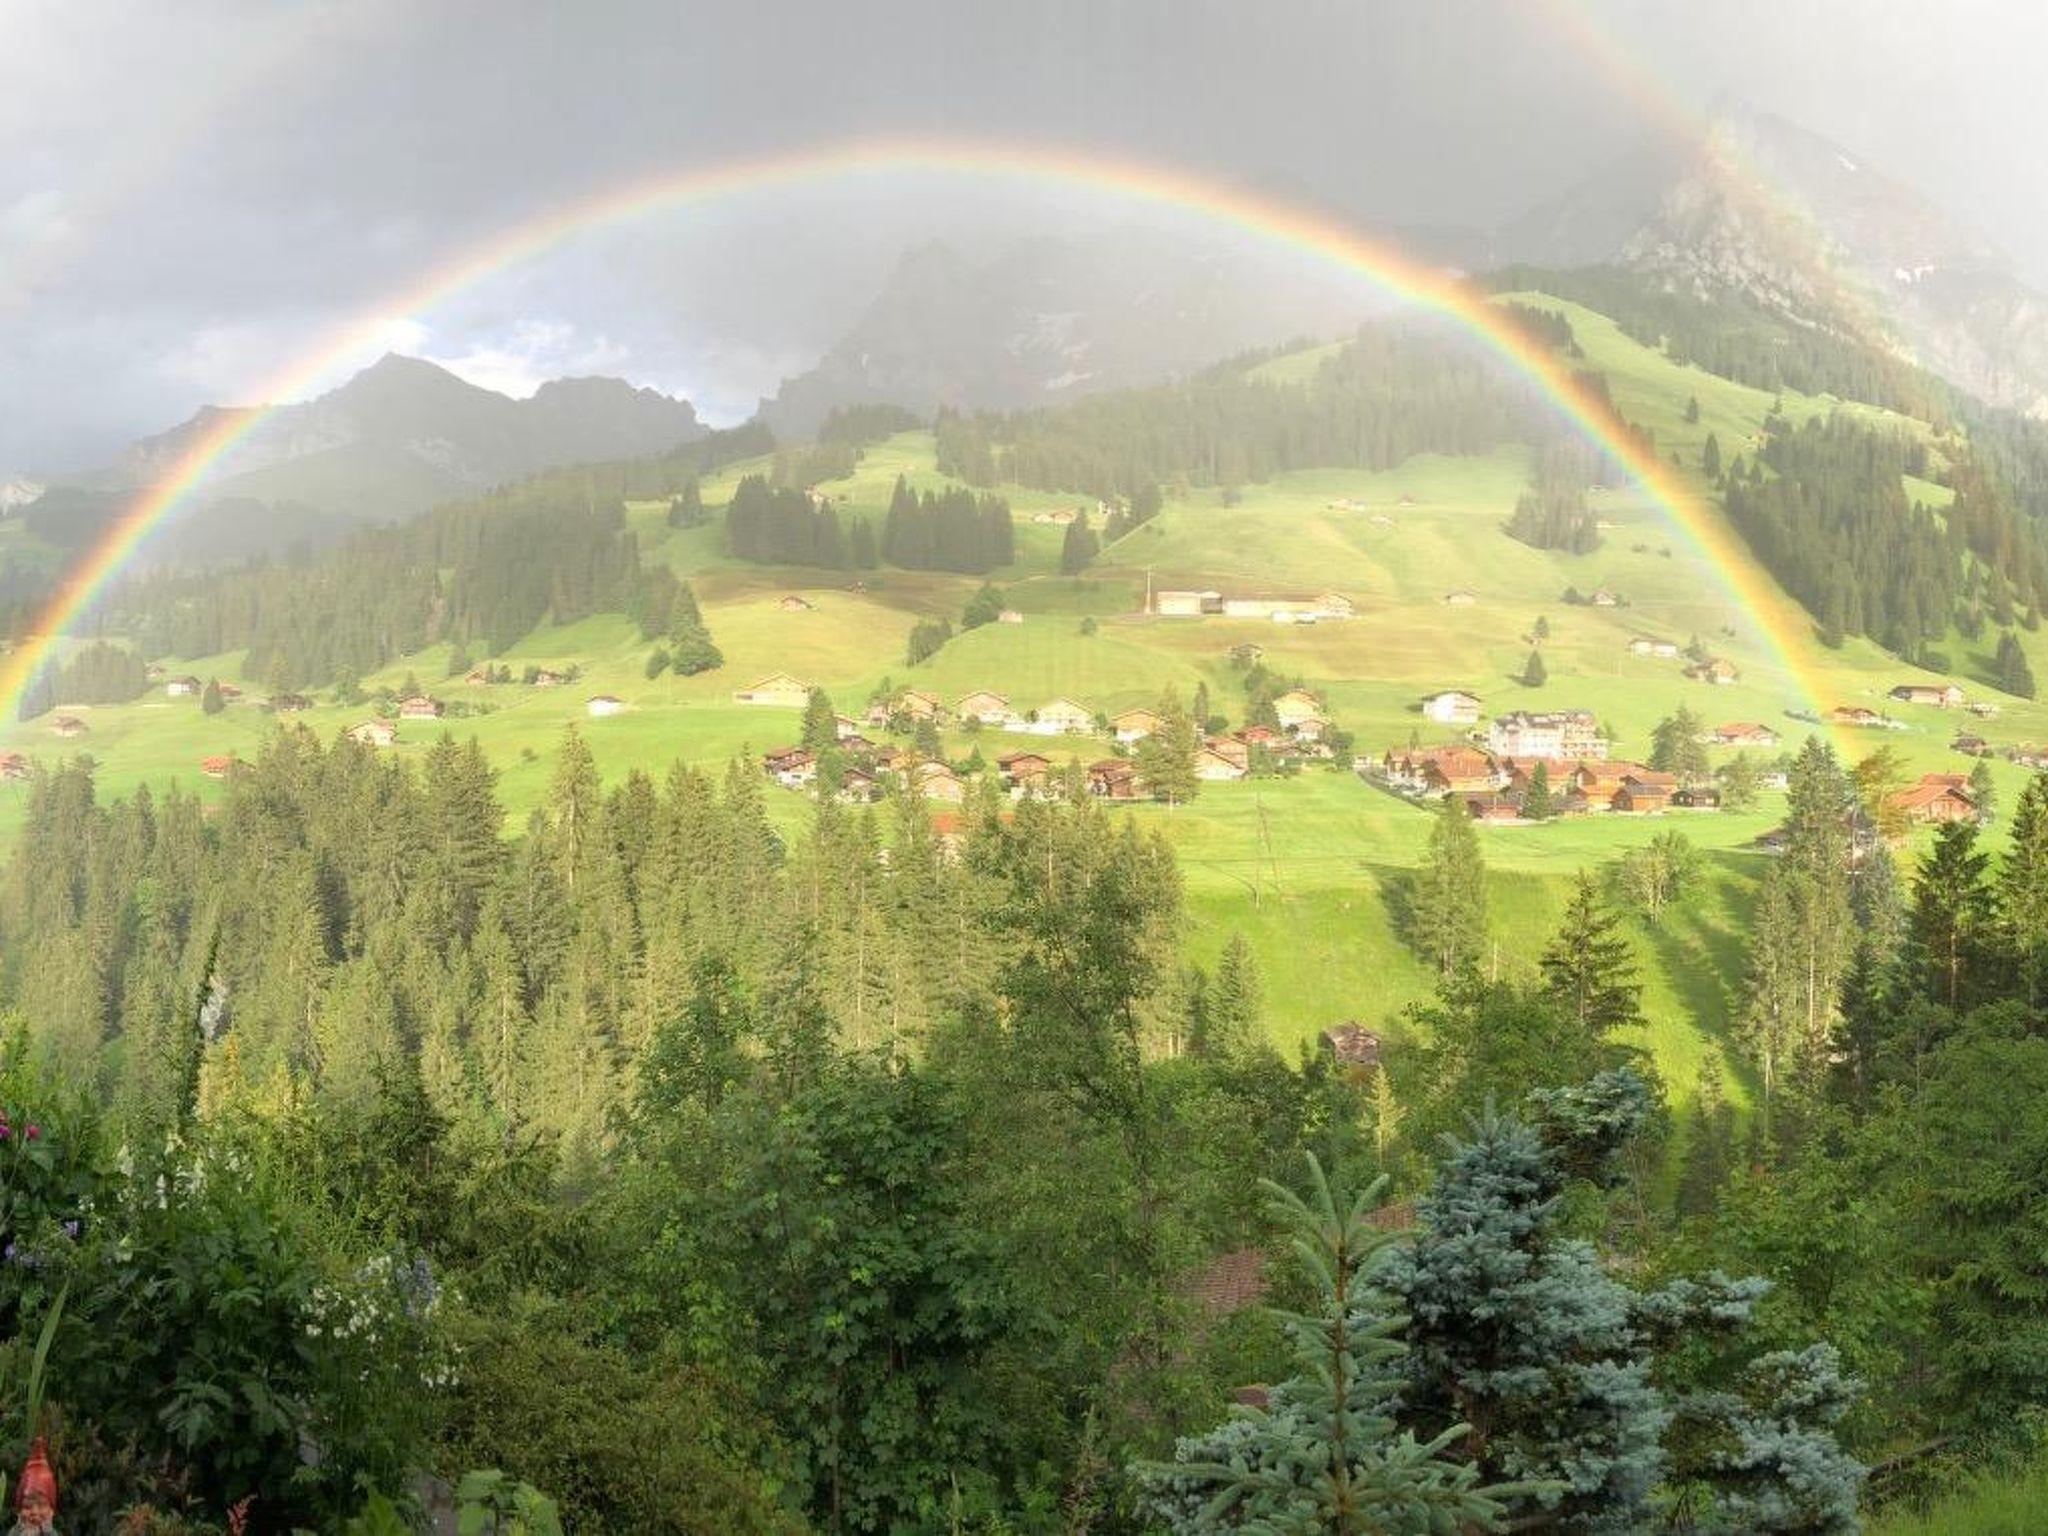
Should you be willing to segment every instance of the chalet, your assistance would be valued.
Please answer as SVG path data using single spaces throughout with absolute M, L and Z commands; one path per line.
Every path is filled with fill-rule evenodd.
M 981 690 L 964 695 L 953 707 L 954 715 L 963 722 L 972 721 L 985 726 L 1000 727 L 1012 722 L 1013 714 L 1009 699 L 997 693 Z
M 1678 789 L 1671 795 L 1671 803 L 1674 808 L 1697 810 L 1719 810 L 1722 803 L 1722 791 L 1716 787 L 1704 785 L 1695 785 Z
M 30 762 L 22 753 L 10 752 L 0 752 L 0 781 L 19 781 L 29 777 L 31 770 Z
M 1319 714 L 1305 717 L 1296 723 L 1291 729 L 1292 737 L 1298 742 L 1305 745 L 1320 743 L 1328 732 L 1331 722 L 1325 717 Z
M 1628 642 L 1628 649 L 1632 654 L 1663 659 L 1675 659 L 1679 654 L 1680 649 L 1675 641 L 1647 635 L 1637 635 Z
M 1063 508 L 1034 513 L 1031 520 L 1035 525 L 1046 526 L 1065 526 L 1074 522 L 1083 510 L 1078 508 L 1069 509 Z
M 748 686 L 733 693 L 734 702 L 739 704 L 802 709 L 806 705 L 811 691 L 809 685 L 785 673 L 773 673 Z
M 1024 621 L 1024 616 L 1021 611 L 1011 608 L 1005 608 L 1000 610 L 997 616 L 997 622 L 1002 624 L 1021 625 Z
M 1312 720 L 1319 725 L 1326 723 L 1321 702 L 1315 695 L 1304 689 L 1296 688 L 1280 695 L 1273 702 L 1274 714 L 1283 730 L 1294 731 Z
M 1575 710 L 1544 713 L 1517 711 L 1495 718 L 1489 725 L 1488 746 L 1495 755 L 1541 757 L 1557 760 L 1590 758 L 1603 759 L 1609 754 L 1606 741 L 1599 735 L 1596 718 L 1590 711 Z
M 148 663 L 145 668 L 145 680 L 151 682 L 162 681 L 166 674 L 166 669 L 161 663 Z
M 224 704 L 232 704 L 240 701 L 243 696 L 243 690 L 237 685 L 230 682 L 221 682 L 216 685 L 218 695 Z
M 569 680 L 568 675 L 564 672 L 546 668 L 537 668 L 532 675 L 531 686 L 547 688 L 565 685 Z
M 1207 782 L 1235 781 L 1244 778 L 1249 770 L 1247 764 L 1221 749 L 1222 743 L 1212 742 L 1199 747 L 1194 756 L 1194 772 L 1197 779 Z M 1242 751 L 1242 744 L 1228 743 Z
M 798 789 L 810 785 L 816 779 L 816 760 L 814 754 L 801 747 L 789 747 L 765 755 L 763 759 L 764 771 L 784 788 Z
M 2048 769 L 2048 747 L 2032 746 L 2013 746 L 2008 753 L 2009 758 L 2015 765 L 2031 769 Z
M 967 787 L 965 782 L 946 762 L 926 761 L 916 765 L 910 772 L 911 782 L 926 799 L 954 804 L 962 803 L 966 799 Z
M 1877 711 L 1861 706 L 1837 706 L 1829 712 L 1828 719 L 1831 724 L 1860 727 L 1878 727 L 1887 724 L 1885 717 Z
M 1131 760 L 1123 758 L 1108 758 L 1091 763 L 1086 771 L 1090 793 L 1098 797 L 1116 800 L 1137 799 L 1139 789 L 1136 765 Z
M 70 739 L 87 733 L 89 728 L 83 719 L 72 715 L 59 715 L 52 721 L 51 730 L 60 737 Z
M 1244 642 L 1231 646 L 1227 654 L 1230 661 L 1237 666 L 1248 668 L 1257 664 L 1263 660 L 1265 649 L 1262 645 L 1252 642 Z
M 1525 820 L 1519 798 L 1497 793 L 1483 793 L 1464 797 L 1465 807 L 1475 820 L 1499 823 L 1513 823 Z
M 293 713 L 305 711 L 313 707 L 313 700 L 305 695 L 294 693 L 283 693 L 272 696 L 268 701 L 266 707 L 274 713 Z
M 1769 749 L 1777 747 L 1780 739 L 1778 733 L 1763 724 L 1751 722 L 1730 722 L 1715 727 L 1709 735 L 1711 743 L 1717 745 Z
M 1637 814 L 1659 814 L 1667 809 L 1677 788 L 1677 780 L 1672 775 L 1646 770 L 1642 770 L 1627 777 L 1613 798 L 1612 807 L 1617 812 Z
M 480 666 L 471 669 L 464 675 L 464 683 L 469 686 L 482 686 L 491 682 L 491 676 L 489 668 Z
M 1442 600 L 1446 606 L 1473 606 L 1478 601 L 1477 594 L 1469 589 L 1459 588 L 1446 593 Z
M 1389 751 L 1383 760 L 1382 771 L 1389 784 L 1428 796 L 1479 793 L 1495 789 L 1503 780 L 1494 759 L 1474 746 L 1454 744 L 1401 752 Z
M 603 694 L 593 696 L 586 701 L 586 712 L 593 717 L 604 717 L 613 716 L 624 712 L 627 706 L 624 701 L 613 695 Z
M 1425 697 L 1421 703 L 1421 712 L 1427 719 L 1446 724 L 1476 724 L 1479 717 L 1481 701 L 1477 696 L 1459 690 L 1447 690 Z
M 1588 599 L 1588 603 L 1592 606 L 1604 608 L 1614 608 L 1620 606 L 1621 600 L 1618 594 L 1603 586 L 1595 590 Z
M 815 604 L 798 594 L 790 594 L 782 597 L 777 604 L 782 612 L 815 612 Z
M 858 804 L 872 801 L 877 795 L 877 781 L 875 775 L 859 767 L 849 767 L 842 772 L 838 797 L 841 802 L 849 804 Z
M 1322 1047 L 1340 1067 L 1375 1068 L 1380 1065 L 1382 1045 L 1380 1036 L 1355 1021 L 1348 1021 L 1322 1032 L 1321 1039 Z
M 168 679 L 165 685 L 165 693 L 171 697 L 184 697 L 195 696 L 203 692 L 203 683 L 196 677 L 187 675 Z
M 1161 717 L 1152 709 L 1140 707 L 1125 710 L 1111 717 L 1111 723 L 1116 741 L 1127 744 L 1140 741 L 1157 731 L 1161 723 Z
M 895 701 L 896 710 L 912 720 L 939 719 L 945 714 L 943 701 L 936 695 L 917 689 L 905 689 L 898 694 Z
M 1933 684 L 1903 683 L 1890 688 L 1888 696 L 1895 701 L 1944 708 L 1962 708 L 1966 697 L 1960 686 L 1953 683 Z
M 1246 726 L 1233 734 L 1235 739 L 1245 744 L 1247 748 L 1260 747 L 1273 747 L 1283 744 L 1284 740 L 1279 733 L 1270 727 L 1258 724 Z
M 386 748 L 394 745 L 399 737 L 397 727 L 390 722 L 382 720 L 369 720 L 350 727 L 345 734 L 349 740 L 358 744 L 379 748 Z
M 861 739 L 860 735 L 864 722 L 854 717 L 842 714 L 834 714 L 834 729 L 836 738 L 843 743 Z
M 1565 782 L 1586 795 L 1594 809 L 1611 809 L 1616 796 L 1631 777 L 1649 774 L 1650 770 L 1639 764 L 1622 760 L 1602 759 L 1587 759 L 1575 763 L 1565 777 Z
M 1198 617 L 1222 612 L 1223 599 L 1221 594 L 1215 591 L 1162 590 L 1154 594 L 1153 611 L 1156 616 L 1187 617 Z
M 218 780 L 226 778 L 235 766 L 236 759 L 230 755 L 214 755 L 203 758 L 200 765 L 202 773 L 207 777 Z
M 445 706 L 438 700 L 429 696 L 417 695 L 403 700 L 399 706 L 398 712 L 401 719 L 436 719 L 443 715 Z
M 1689 665 L 1683 673 L 1688 679 L 1718 686 L 1732 685 L 1740 680 L 1740 672 L 1733 664 L 1722 658 L 1709 658 Z
M 876 749 L 876 743 L 858 732 L 837 736 L 840 746 L 850 753 L 863 755 L 873 753 Z
M 1979 810 L 1968 792 L 1957 781 L 1960 776 L 1929 774 L 1911 787 L 1886 795 L 1883 802 L 1887 810 L 1914 824 L 1942 824 L 1975 819 Z
M 1020 751 L 1002 755 L 997 760 L 997 768 L 1004 781 L 1013 791 L 1028 792 L 1043 790 L 1047 786 L 1052 767 L 1051 760 L 1042 754 L 1028 751 Z
M 1059 697 L 1038 708 L 1031 729 L 1040 734 L 1076 734 L 1088 732 L 1093 726 L 1094 716 L 1086 707 L 1068 698 Z
M 1991 756 L 1991 745 L 1982 737 L 1970 732 L 1965 732 L 1958 735 L 1951 744 L 1951 749 L 1965 755 L 1981 758 Z
M 1994 702 L 1986 700 L 1970 702 L 1965 706 L 1970 714 L 1979 718 L 1995 718 L 1999 713 L 1999 706 Z

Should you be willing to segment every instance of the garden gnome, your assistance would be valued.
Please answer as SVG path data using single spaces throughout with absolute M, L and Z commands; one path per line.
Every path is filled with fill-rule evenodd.
M 14 1528 L 15 1536 L 57 1536 L 54 1522 L 57 1500 L 57 1483 L 47 1458 L 46 1442 L 40 1435 L 33 1443 L 28 1461 L 19 1478 L 16 1490 L 17 1523 Z

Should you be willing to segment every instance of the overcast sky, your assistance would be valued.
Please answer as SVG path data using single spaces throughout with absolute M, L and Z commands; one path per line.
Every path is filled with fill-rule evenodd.
M 794 189 L 607 230 L 422 315 L 389 314 L 394 295 L 497 230 L 632 178 L 846 136 L 967 133 L 1139 156 L 1324 202 L 1368 226 L 1490 225 L 1552 196 L 1728 94 L 1840 140 L 1875 166 L 1919 187 L 2048 287 L 2048 116 L 2039 75 L 2048 50 L 2048 9 L 2032 0 L 1711 0 L 1328 0 L 931 0 L 524 4 L 511 0 L 0 2 L 0 473 L 84 465 L 210 401 L 247 400 L 351 317 L 385 316 L 379 338 L 516 393 L 553 374 L 604 371 L 690 395 L 711 418 L 732 420 L 831 343 L 907 243 L 941 232 L 972 239 L 1062 212 L 1042 195 L 927 177 Z

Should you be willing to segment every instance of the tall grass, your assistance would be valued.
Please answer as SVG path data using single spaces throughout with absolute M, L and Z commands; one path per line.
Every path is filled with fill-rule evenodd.
M 2039 1460 L 2019 1469 L 1980 1471 L 1921 1509 L 1885 1514 L 1873 1520 L 1867 1528 L 1868 1536 L 2033 1536 L 2048 1529 L 2048 1460 Z

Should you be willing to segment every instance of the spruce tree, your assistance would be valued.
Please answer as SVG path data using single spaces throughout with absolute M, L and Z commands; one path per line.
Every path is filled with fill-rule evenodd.
M 1531 648 L 1519 681 L 1526 687 L 1535 688 L 1543 686 L 1547 680 L 1547 671 L 1540 646 Z
M 1933 848 L 1923 857 L 1915 883 L 1909 933 L 1912 964 L 1923 996 L 1959 1010 L 1977 988 L 1990 937 L 1991 893 L 1984 881 L 1990 857 L 1977 849 L 1977 827 L 1968 821 L 1948 823 L 1939 829 Z
M 1497 1530 L 1504 1500 L 1545 1491 L 1523 1486 L 1482 1486 L 1461 1445 L 1468 1427 L 1454 1422 L 1424 1442 L 1397 1422 L 1403 1323 L 1374 1282 L 1374 1271 L 1397 1238 L 1371 1221 L 1387 1183 L 1383 1177 L 1356 1195 L 1332 1184 L 1311 1154 L 1307 1199 L 1268 1180 L 1265 1186 L 1274 1217 L 1313 1284 L 1312 1304 L 1305 1312 L 1273 1311 L 1288 1341 L 1292 1372 L 1272 1389 L 1266 1407 L 1248 1409 L 1216 1430 L 1177 1442 L 1174 1463 L 1137 1468 L 1147 1512 L 1178 1536 L 1210 1536 L 1231 1531 L 1328 1532 L 1335 1536 Z
M 1228 1060 L 1242 1057 L 1264 1042 L 1262 1011 L 1262 987 L 1255 955 L 1242 933 L 1233 931 L 1222 952 L 1214 978 L 1206 989 L 1205 1012 L 1207 1028 L 1206 1053 L 1215 1059 Z
M 1195 723 L 1177 697 L 1163 696 L 1157 708 L 1159 725 L 1137 745 L 1138 773 L 1151 794 L 1172 806 L 1194 798 L 1202 784 L 1195 771 L 1195 758 L 1201 740 Z
M 2025 786 L 2012 814 L 2009 842 L 1997 869 L 1994 902 L 1999 947 L 2015 972 L 2021 995 L 2034 1007 L 2048 994 L 2048 773 L 2037 773 Z
M 209 678 L 204 687 L 201 698 L 201 707 L 204 714 L 213 715 L 221 713 L 226 707 L 217 679 Z
M 802 717 L 800 744 L 814 754 L 822 754 L 835 748 L 838 740 L 836 714 L 832 701 L 823 689 L 814 687 L 809 691 Z
M 1459 797 L 1448 795 L 1441 801 L 1429 836 L 1426 860 L 1413 884 L 1412 923 L 1416 947 L 1440 979 L 1448 979 L 1477 966 L 1485 940 L 1487 920 L 1483 862 L 1471 816 Z
M 1560 929 L 1539 961 L 1546 993 L 1595 1040 L 1606 1040 L 1614 1030 L 1641 1022 L 1638 986 L 1632 949 L 1589 872 L 1580 871 Z
M 1539 760 L 1530 776 L 1529 786 L 1522 803 L 1522 815 L 1531 820 L 1548 820 L 1557 813 L 1550 785 L 1548 763 Z
M 1678 1212 L 1685 1216 L 1711 1215 L 1717 1203 L 1719 1190 L 1733 1171 L 1737 1154 L 1734 1115 L 1724 1092 L 1720 1057 L 1710 1052 L 1700 1066 L 1694 1110 L 1689 1123 L 1677 1195 Z
M 1707 436 L 1703 446 L 1701 463 L 1703 475 L 1710 481 L 1718 481 L 1722 471 L 1722 460 L 1720 446 L 1717 438 L 1711 431 Z

